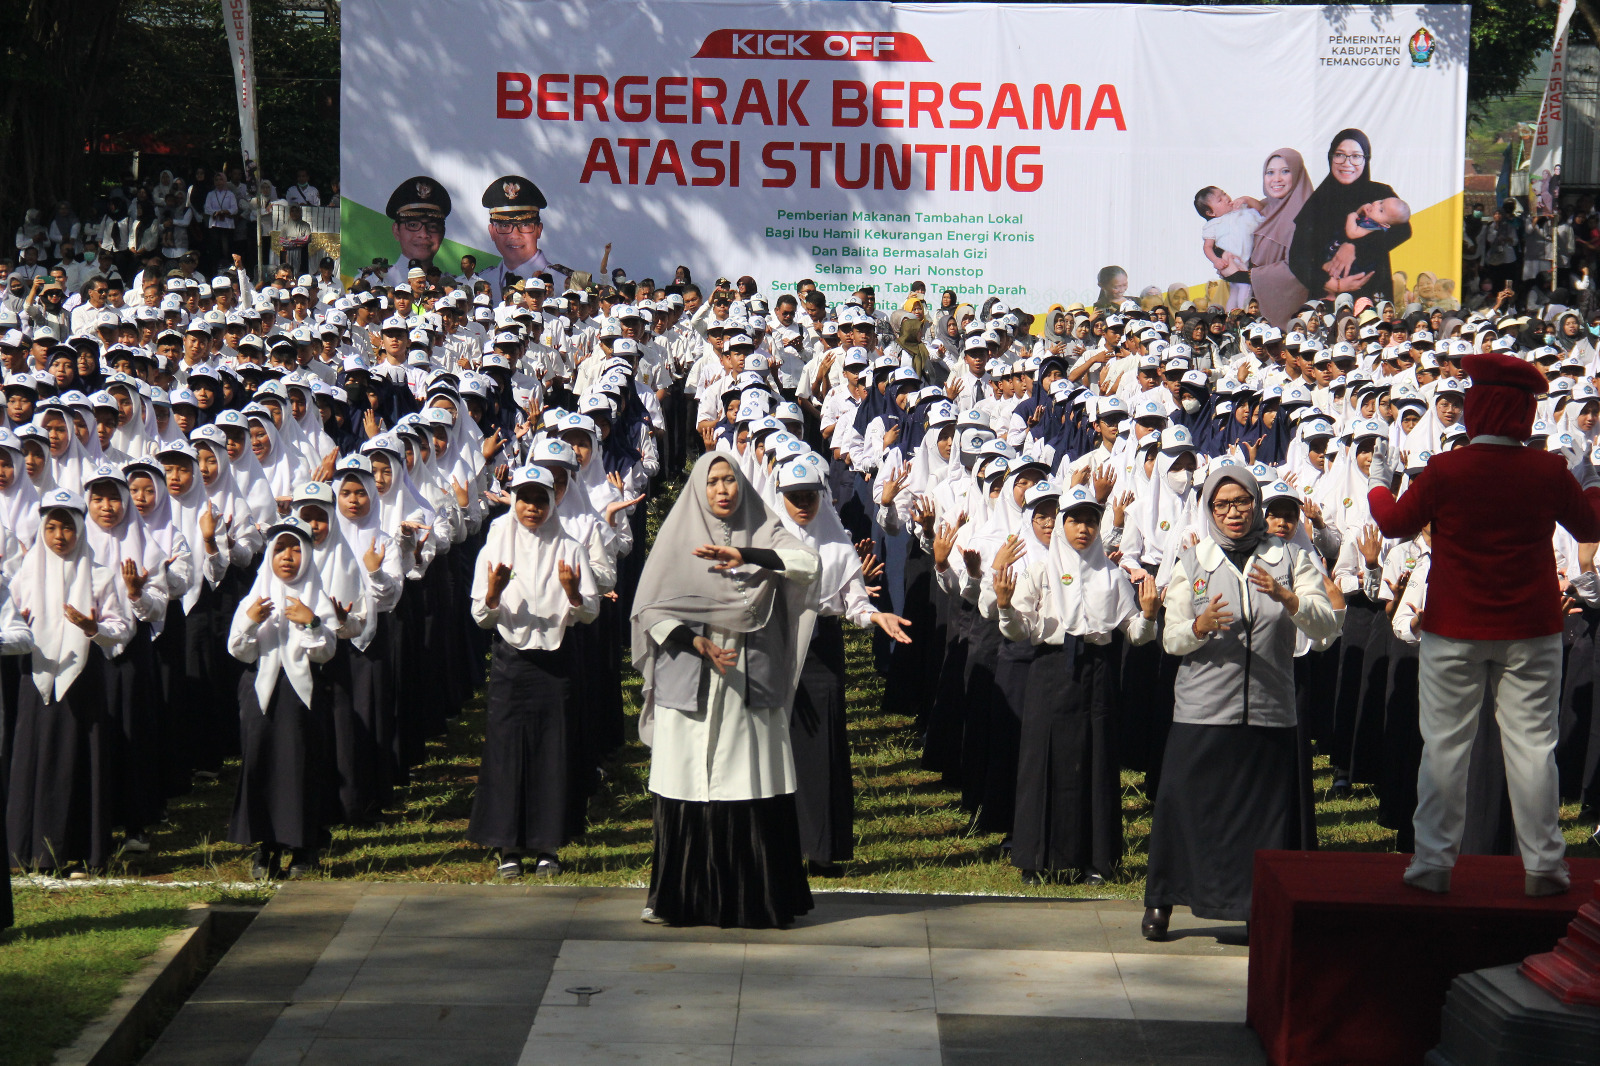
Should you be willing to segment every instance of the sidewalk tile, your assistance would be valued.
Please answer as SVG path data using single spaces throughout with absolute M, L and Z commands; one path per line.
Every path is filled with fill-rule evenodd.
M 569 1041 L 534 1036 L 524 1048 L 518 1066 L 729 1066 L 733 1048 L 729 1045 L 701 1044 L 666 1044 Z
M 747 946 L 741 943 L 661 942 L 639 942 L 567 939 L 560 947 L 554 970 L 559 974 L 571 970 L 698 973 L 742 973 L 747 965 Z
M 741 1010 L 806 1010 L 836 1012 L 872 1011 L 883 1012 L 932 1011 L 934 1007 L 932 982 L 926 978 L 855 977 L 770 974 L 747 974 L 743 980 L 739 1001 Z
M 746 946 L 744 971 L 747 975 L 760 974 L 872 977 L 930 978 L 932 974 L 928 949 L 921 947 L 860 947 L 847 945 L 751 944 Z
M 932 1010 L 899 1012 L 853 1011 L 828 1014 L 809 1010 L 740 1010 L 738 1021 L 739 1043 L 781 1047 L 882 1048 L 938 1049 L 937 1018 Z

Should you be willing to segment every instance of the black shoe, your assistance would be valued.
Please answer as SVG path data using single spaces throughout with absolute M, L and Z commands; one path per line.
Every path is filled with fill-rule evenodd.
M 841 865 L 824 863 L 808 860 L 807 867 L 809 876 L 824 878 L 839 878 L 843 876 L 843 871 Z
M 251 879 L 258 881 L 269 880 L 276 871 L 278 856 L 276 852 L 263 844 L 257 849 L 252 858 L 251 869 Z
M 290 862 L 287 873 L 288 878 L 292 880 L 303 878 L 315 872 L 318 866 L 317 852 L 310 849 L 292 849 L 290 857 Z
M 1147 907 L 1141 923 L 1141 933 L 1145 939 L 1152 941 L 1161 941 L 1166 939 L 1171 913 L 1171 908 Z
M 1345 771 L 1336 768 L 1330 792 L 1330 798 L 1334 800 L 1342 800 L 1350 798 L 1352 792 L 1351 783 Z
M 558 859 L 553 856 L 540 856 L 537 862 L 534 871 L 535 876 L 542 878 L 549 878 L 557 876 L 563 871 Z
M 1092 870 L 1088 870 L 1084 872 L 1083 880 L 1083 884 L 1091 886 L 1100 886 L 1105 884 L 1105 879 L 1099 872 Z

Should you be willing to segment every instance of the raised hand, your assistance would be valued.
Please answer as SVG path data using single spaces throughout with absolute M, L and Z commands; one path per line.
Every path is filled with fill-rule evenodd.
M 1302 515 L 1317 530 L 1324 528 L 1324 517 L 1321 508 L 1310 500 L 1306 500 L 1301 504 Z
M 337 623 L 342 627 L 347 620 L 350 610 L 353 609 L 354 601 L 349 604 L 342 604 L 336 599 L 330 596 L 329 601 L 332 607 Z
M 247 610 L 247 616 L 253 623 L 262 624 L 275 608 L 273 601 L 265 597 L 260 597 Z
M 887 612 L 879 612 L 872 615 L 870 620 L 892 639 L 898 643 L 911 644 L 911 638 L 903 629 L 912 625 L 911 621 Z
M 367 408 L 363 417 L 363 427 L 366 435 L 369 439 L 378 436 L 383 432 L 383 428 L 373 409 Z
M 919 496 L 915 498 L 911 517 L 912 522 L 923 529 L 924 535 L 931 538 L 934 532 L 935 511 L 932 502 L 924 496 Z
M 141 597 L 149 577 L 148 571 L 142 571 L 132 559 L 124 561 L 121 572 L 127 591 L 130 602 L 136 601 Z
M 1117 481 L 1116 472 L 1109 463 L 1098 466 L 1095 470 L 1093 477 L 1093 485 L 1096 496 L 1100 503 L 1104 504 L 1109 497 Z
M 457 503 L 460 508 L 468 508 L 470 497 L 467 487 L 461 484 L 456 478 L 452 477 L 450 484 Z
M 492 608 L 498 607 L 502 594 L 508 586 L 512 576 L 512 569 L 509 564 L 497 564 L 491 561 L 486 563 L 487 569 L 487 585 L 485 599 L 486 606 Z
M 217 529 L 217 513 L 213 504 L 209 502 L 201 512 L 198 519 L 198 527 L 206 547 L 214 552 Z
M 1374 568 L 1378 566 L 1382 541 L 1382 536 L 1376 525 L 1369 524 L 1364 529 L 1357 543 L 1358 549 L 1368 568 Z
M 898 423 L 886 431 L 883 437 L 883 445 L 886 449 L 893 446 L 898 440 L 900 435 L 901 425 Z
M 1113 522 L 1115 527 L 1120 528 L 1124 525 L 1125 518 L 1127 510 L 1134 500 L 1134 495 L 1132 491 L 1126 491 L 1112 502 Z
M 310 625 L 316 618 L 315 614 L 307 605 L 297 598 L 290 596 L 287 600 L 284 610 L 284 615 L 289 621 L 302 626 Z
M 1146 618 L 1153 619 L 1160 605 L 1161 597 L 1155 578 L 1147 573 L 1138 583 L 1137 591 L 1141 612 Z
M 697 653 L 707 660 L 718 673 L 725 675 L 728 669 L 737 665 L 738 653 L 735 648 L 722 648 L 704 636 L 694 637 L 693 645 Z
M 558 561 L 558 579 L 570 603 L 574 606 L 580 606 L 582 602 L 580 587 L 580 573 L 565 561 Z
M 890 505 L 910 476 L 909 466 L 902 465 L 899 470 L 885 481 L 880 503 L 886 506 Z
M 962 555 L 967 573 L 974 579 L 981 577 L 981 552 L 971 549 L 962 549 Z
M 1249 577 L 1250 584 L 1274 601 L 1286 607 L 1292 615 L 1298 611 L 1298 599 L 1292 588 L 1282 584 L 1261 565 L 1257 564 L 1253 567 Z
M 728 571 L 743 564 L 743 556 L 739 549 L 731 546 L 722 546 L 707 544 L 694 549 L 692 553 L 696 557 L 707 560 L 715 560 L 717 564 L 712 567 L 712 571 Z
M 339 454 L 337 447 L 327 453 L 322 459 L 312 476 L 311 480 L 318 481 L 331 481 Z
M 609 525 L 615 526 L 619 514 L 640 503 L 646 499 L 646 495 L 640 495 L 630 500 L 615 501 L 606 506 L 606 520 Z
M 1021 558 L 1025 555 L 1026 549 L 1019 537 L 1012 534 L 1002 545 L 996 553 L 992 567 L 996 574 L 1009 569 Z
M 1016 577 L 1008 563 L 1004 568 L 999 565 L 1000 555 L 1006 550 L 1002 548 L 1001 553 L 997 553 L 996 565 L 993 579 L 993 583 L 998 607 L 1004 609 L 1011 607 L 1016 584 Z
M 1234 617 L 1224 604 L 1224 595 L 1219 593 L 1211 597 L 1206 609 L 1193 621 L 1193 630 L 1196 636 L 1204 637 L 1214 632 L 1227 631 Z
M 1090 480 L 1092 473 L 1090 467 L 1087 463 L 1075 470 L 1072 476 L 1069 487 L 1076 487 L 1087 484 Z
M 86 615 L 76 609 L 69 603 L 64 603 L 63 608 L 68 621 L 92 638 L 97 635 L 99 630 L 97 609 L 93 609 Z
M 935 537 L 933 545 L 933 554 L 936 566 L 942 570 L 946 568 L 958 534 L 961 527 L 966 523 L 968 516 L 963 512 L 954 523 L 945 523 L 941 524 Z
M 484 438 L 481 447 L 482 455 L 486 458 L 492 457 L 499 449 L 501 445 L 501 441 L 499 429 L 497 428 L 488 437 Z

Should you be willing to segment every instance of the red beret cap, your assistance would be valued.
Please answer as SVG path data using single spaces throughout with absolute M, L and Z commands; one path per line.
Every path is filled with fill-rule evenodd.
M 1531 363 L 1505 353 L 1492 352 L 1465 356 L 1462 362 L 1463 370 L 1471 380 L 1473 386 L 1505 386 L 1536 394 L 1545 394 L 1550 387 L 1543 373 Z

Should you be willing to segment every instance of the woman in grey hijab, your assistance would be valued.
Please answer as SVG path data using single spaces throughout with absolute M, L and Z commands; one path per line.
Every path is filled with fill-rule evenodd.
M 811 584 L 819 572 L 819 557 L 786 528 L 725 452 L 707 452 L 696 463 L 659 533 L 640 578 L 632 621 L 632 661 L 643 675 L 640 736 L 652 749 L 649 788 L 654 798 L 654 854 L 646 921 L 752 928 L 786 927 L 811 908 L 794 799 L 795 773 L 788 721 L 814 616 L 795 586 Z
M 1311 555 L 1298 546 L 1268 535 L 1260 485 L 1247 468 L 1219 465 L 1208 475 L 1201 492 L 1203 538 L 1180 552 L 1171 572 L 1165 602 L 1164 648 L 1182 660 L 1176 682 L 1176 699 L 1153 820 L 1142 932 L 1149 939 L 1164 939 L 1173 905 L 1187 905 L 1196 917 L 1235 921 L 1249 921 L 1254 853 L 1259 849 L 1291 849 L 1299 844 L 1296 706 L 1293 666 L 1297 629 L 1316 642 L 1332 637 L 1340 628 Z

